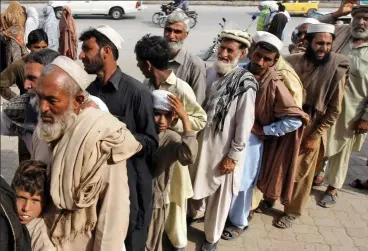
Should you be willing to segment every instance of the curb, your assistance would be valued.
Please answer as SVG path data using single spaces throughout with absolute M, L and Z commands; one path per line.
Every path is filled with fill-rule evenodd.
M 190 1 L 189 5 L 193 5 L 222 6 L 240 6 L 238 7 L 245 6 L 258 6 L 258 5 L 260 1 L 232 1 L 234 0 L 222 1 L 203 0 L 201 1 Z M 337 2 L 320 2 L 320 8 L 337 8 L 341 5 L 339 1 Z M 168 1 L 143 1 L 144 6 L 145 5 L 158 5 L 170 2 Z M 30 0 L 26 1 L 24 0 L 20 0 L 21 3 L 46 3 L 49 1 L 45 0 Z M 6 1 L 2 1 L 2 3 L 9 3 L 9 0 L 4 0 Z

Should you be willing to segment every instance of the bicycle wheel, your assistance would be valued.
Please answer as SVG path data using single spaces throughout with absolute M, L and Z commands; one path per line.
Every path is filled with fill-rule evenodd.
M 160 27 L 163 28 L 165 27 L 167 17 L 160 17 L 159 24 Z
M 160 19 L 161 13 L 159 12 L 155 12 L 157 13 L 154 13 L 152 17 L 152 21 L 154 24 L 158 24 Z
M 215 46 L 217 45 L 215 44 L 213 44 L 213 45 L 209 47 L 202 57 L 202 60 L 205 61 L 206 61 L 213 55 Z
M 190 27 L 191 28 L 192 28 L 196 25 L 197 21 L 196 17 L 190 16 L 188 17 L 190 22 L 189 21 Z

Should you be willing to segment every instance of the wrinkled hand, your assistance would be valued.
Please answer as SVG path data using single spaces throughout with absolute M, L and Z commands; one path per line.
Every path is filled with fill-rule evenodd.
M 343 16 L 347 15 L 351 13 L 353 7 L 353 3 L 357 1 L 348 1 L 345 3 L 338 9 L 338 13 L 342 16 Z
M 173 94 L 172 94 L 168 96 L 169 104 L 170 106 L 177 115 L 179 118 L 179 119 L 183 120 L 187 115 L 187 114 L 184 109 L 182 102 L 180 101 L 178 97 L 177 97 Z
M 361 119 L 359 120 L 355 123 L 354 130 L 355 134 L 363 134 L 368 132 L 368 121 L 366 120 Z
M 300 152 L 302 154 L 309 154 L 319 146 L 318 141 L 317 139 L 308 138 L 302 143 L 301 147 Z
M 81 105 L 81 109 L 83 110 L 90 107 L 98 109 L 100 109 L 98 105 L 93 100 L 89 100 L 87 101 L 82 104 Z
M 232 159 L 226 156 L 227 157 L 224 157 L 220 164 L 220 173 L 223 175 L 231 173 L 235 170 L 236 164 Z

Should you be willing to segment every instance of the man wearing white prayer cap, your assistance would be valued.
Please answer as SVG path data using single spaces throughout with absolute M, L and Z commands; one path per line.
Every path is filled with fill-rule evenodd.
M 117 60 L 119 56 L 119 50 L 123 45 L 123 40 L 117 31 L 106 25 L 101 25 L 95 28 L 91 28 L 81 34 L 79 40 L 83 42 L 82 47 L 82 51 L 79 57 L 83 63 L 87 73 L 97 75 L 96 79 L 90 84 L 87 90 L 90 94 L 99 97 L 107 106 L 110 112 L 121 121 L 125 123 L 132 132 L 143 147 L 140 153 L 127 161 L 130 192 L 130 223 L 128 232 L 125 242 L 127 251 L 144 251 L 152 209 L 152 196 L 151 157 L 158 145 L 158 140 L 155 125 L 152 106 L 152 98 L 148 88 L 139 81 L 124 73 L 117 64 Z
M 327 153 L 328 160 L 326 174 L 320 173 L 315 179 L 316 183 L 322 183 L 324 175 L 325 182 L 328 186 L 323 197 L 318 203 L 321 207 L 331 207 L 336 203 L 338 198 L 337 194 L 344 184 L 349 166 L 349 159 L 353 151 L 360 151 L 366 138 L 368 130 L 368 105 L 366 101 L 368 98 L 368 68 L 366 63 L 368 52 L 368 5 L 363 3 L 355 5 L 346 2 L 340 9 L 331 14 L 321 17 L 323 22 L 334 23 L 337 18 L 351 13 L 353 21 L 349 24 L 337 26 L 335 31 L 336 37 L 332 50 L 345 55 L 349 57 L 350 63 L 349 80 L 345 87 L 341 114 L 336 122 L 329 131 Z M 363 180 L 357 179 L 350 184 L 354 187 L 368 187 L 368 180 Z
M 201 250 L 215 250 L 224 228 L 229 211 L 232 197 L 238 193 L 245 156 L 245 150 L 254 121 L 254 105 L 258 83 L 250 72 L 238 67 L 239 60 L 246 55 L 246 49 L 250 47 L 252 37 L 246 32 L 235 30 L 226 30 L 221 33 L 221 43 L 214 66 L 207 70 L 207 86 L 208 94 L 204 108 L 207 113 L 207 125 L 199 135 L 199 149 L 197 161 L 190 169 L 194 193 L 193 200 L 189 202 L 189 213 L 191 217 L 196 218 L 203 216 L 202 208 L 204 200 L 206 200 L 206 207 L 204 227 L 206 239 Z
M 316 24 L 320 23 L 317 19 L 313 18 L 304 18 L 295 29 L 292 34 L 291 38 L 292 44 L 289 45 L 289 51 L 292 55 L 294 53 L 304 52 L 306 48 L 306 43 L 304 42 L 305 36 L 306 36 L 308 27 L 312 24 Z
M 238 195 L 234 195 L 232 201 L 229 216 L 229 224 L 223 232 L 222 238 L 228 240 L 238 237 L 248 226 L 248 218 L 253 196 L 253 192 L 256 184 L 265 197 L 274 200 L 279 199 L 285 201 L 290 200 L 289 195 L 292 188 L 288 185 L 293 183 L 293 178 L 296 169 L 295 160 L 298 154 L 299 138 L 303 131 L 302 125 L 307 123 L 308 117 L 296 103 L 293 97 L 284 84 L 282 78 L 274 68 L 280 56 L 280 52 L 283 46 L 282 41 L 272 34 L 265 32 L 255 38 L 257 42 L 250 58 L 250 63 L 244 68 L 249 70 L 255 77 L 259 84 L 255 105 L 255 121 L 252 132 L 247 143 L 245 163 L 243 169 L 243 174 Z M 261 198 L 258 191 L 254 193 L 259 199 L 253 203 L 258 205 Z M 263 137 L 268 137 L 267 141 L 262 141 Z M 257 179 L 259 173 L 258 183 Z
M 331 52 L 334 39 L 334 26 L 327 24 L 319 23 L 321 24 L 313 24 L 308 27 L 306 39 L 308 45 L 305 53 L 300 53 L 291 55 L 285 58 L 293 67 L 303 83 L 305 90 L 305 97 L 303 107 L 304 112 L 308 114 L 310 118 L 309 122 L 306 126 L 302 139 L 299 156 L 296 161 L 297 167 L 290 203 L 286 204 L 284 210 L 285 214 L 274 224 L 280 228 L 289 228 L 295 219 L 300 217 L 308 201 L 312 187 L 315 172 L 325 154 L 325 148 L 327 144 L 327 133 L 330 128 L 336 121 L 341 111 L 341 106 L 346 78 L 346 74 L 349 68 L 349 62 L 347 57 L 342 55 Z
M 146 247 L 147 251 L 151 251 L 162 250 L 162 239 L 164 231 L 167 232 L 166 224 L 176 224 L 168 216 L 172 207 L 170 206 L 171 202 L 165 198 L 171 198 L 169 189 L 173 189 L 171 182 L 173 178 L 174 169 L 178 168 L 175 164 L 178 160 L 185 169 L 189 164 L 193 164 L 196 158 L 198 149 L 197 135 L 195 131 L 192 131 L 191 123 L 182 103 L 178 98 L 171 93 L 165 90 L 154 90 L 152 93 L 156 126 L 159 139 L 159 146 L 153 157 L 153 209 L 153 213 L 151 223 L 149 227 L 148 236 Z M 181 135 L 170 128 L 175 117 L 180 119 L 183 125 L 183 131 Z M 184 215 L 182 220 L 186 220 L 186 215 Z M 184 249 L 174 249 L 176 250 L 185 250 Z

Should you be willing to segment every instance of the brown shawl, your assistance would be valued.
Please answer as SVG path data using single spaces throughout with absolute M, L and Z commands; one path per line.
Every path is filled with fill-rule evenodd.
M 300 141 L 303 133 L 304 127 L 300 128 L 281 137 L 258 135 L 264 138 L 264 145 L 262 166 L 257 185 L 267 198 L 276 199 L 280 199 L 285 203 L 289 203 L 292 195 L 296 171 L 296 162 L 299 152 Z M 258 129 L 277 121 L 283 117 L 299 117 L 305 126 L 308 122 L 309 118 L 296 104 L 292 96 L 282 81 L 282 78 L 274 71 L 270 69 L 265 75 L 260 82 L 260 87 L 256 98 L 255 125 Z
M 59 53 L 72 59 L 75 60 L 77 59 L 77 53 L 78 45 L 76 27 L 74 17 L 73 19 L 71 8 L 68 6 L 64 6 L 62 10 L 67 12 L 66 16 L 63 11 L 63 13 L 59 24 L 60 33 L 59 44 Z
M 304 56 L 304 53 L 296 53 L 285 58 L 292 66 L 302 81 L 305 91 L 309 94 L 317 93 L 320 95 L 307 95 L 304 98 L 305 102 L 303 108 L 303 110 L 310 114 L 312 120 L 321 115 L 324 115 L 327 109 L 327 106 L 331 98 L 338 88 L 338 84 L 345 75 L 349 67 L 349 62 L 347 57 L 341 54 L 331 53 L 330 61 L 324 65 L 314 66 L 310 69 L 309 63 Z
M 336 53 L 340 53 L 352 37 L 351 38 L 350 31 L 350 25 L 338 25 L 340 26 L 335 26 L 335 35 L 336 37 L 333 43 L 332 50 L 332 51 Z
M 26 16 L 24 12 L 24 10 L 18 1 L 11 1 L 6 11 L 4 11 L 1 15 L 1 23 L 0 30 L 2 35 L 10 39 L 12 39 L 16 41 L 20 46 L 24 45 L 24 28 L 26 20 Z

